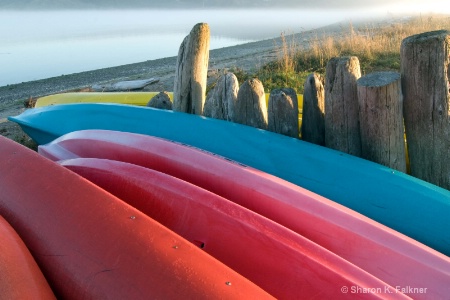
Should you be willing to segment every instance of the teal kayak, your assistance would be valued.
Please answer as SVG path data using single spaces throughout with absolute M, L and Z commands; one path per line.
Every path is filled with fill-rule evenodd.
M 211 119 L 183 113 L 117 104 L 67 104 L 31 109 L 16 117 L 9 117 L 11 121 L 17 122 L 27 134 L 39 144 L 45 144 L 69 132 L 87 129 L 103 129 L 146 134 L 171 140 L 199 148 L 277 176 L 346 206 L 443 253 L 450 257 L 450 191 L 441 188 L 392 169 L 347 154 L 267 131 L 225 121 Z

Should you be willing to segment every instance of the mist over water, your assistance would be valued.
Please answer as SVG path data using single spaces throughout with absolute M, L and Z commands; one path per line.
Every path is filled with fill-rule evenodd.
M 0 86 L 108 67 L 151 60 L 164 57 L 176 56 L 181 42 L 196 23 L 205 22 L 209 24 L 211 29 L 211 49 L 235 45 L 258 40 L 278 37 L 281 32 L 295 33 L 346 20 L 387 16 L 385 9 L 375 12 L 349 11 L 291 10 L 152 10 L 42 11 L 0 11 Z

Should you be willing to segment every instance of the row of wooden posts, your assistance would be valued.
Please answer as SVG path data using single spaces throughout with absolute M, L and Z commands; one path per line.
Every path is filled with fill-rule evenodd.
M 360 65 L 357 57 L 345 57 L 333 58 L 327 63 L 325 79 L 317 74 L 309 75 L 304 86 L 301 136 L 303 140 L 367 159 L 385 165 L 402 172 L 407 172 L 407 162 L 408 156 L 411 175 L 450 190 L 450 31 L 435 31 L 412 36 L 403 40 L 401 47 L 401 72 L 376 72 L 361 77 Z M 271 92 L 267 108 L 262 83 L 257 79 L 247 80 L 240 87 L 235 75 L 229 72 L 221 77 L 214 88 L 206 95 L 206 85 L 209 55 L 209 25 L 202 23 L 196 25 L 180 46 L 173 93 L 173 110 L 232 121 L 299 138 L 297 95 L 293 89 L 278 89 Z M 405 135 L 407 143 L 407 152 L 405 146 Z

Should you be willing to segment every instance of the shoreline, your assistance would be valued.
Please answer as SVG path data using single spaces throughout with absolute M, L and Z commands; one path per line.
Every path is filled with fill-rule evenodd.
M 175 72 L 176 56 L 151 60 L 81 72 L 19 83 L 0 86 L 0 106 L 6 103 L 11 103 L 17 100 L 24 100 L 30 97 L 40 97 L 60 92 L 85 88 L 95 84 L 155 77 L 163 77 Z M 263 40 L 210 50 L 209 70 L 237 67 L 246 71 L 256 69 L 277 58 L 277 48 L 281 46 L 281 38 L 279 36 Z M 300 47 L 307 47 L 311 41 L 322 36 L 332 36 L 337 37 L 350 28 L 354 30 L 363 29 L 369 25 L 373 27 L 383 27 L 395 22 L 402 22 L 403 17 L 387 17 L 380 19 L 371 19 L 356 21 L 347 20 L 314 29 L 287 35 L 286 38 L 293 38 Z
M 162 79 L 166 76 L 175 73 L 176 60 L 176 56 L 168 57 L 99 69 L 64 75 L 3 86 L 0 86 L 0 104 L 11 103 L 17 100 L 24 100 L 30 97 L 39 97 L 69 90 L 73 90 L 86 88 L 95 84 L 117 81 L 156 77 Z M 275 52 L 275 43 L 279 42 L 279 38 L 274 38 L 265 40 L 241 44 L 233 46 L 210 50 L 210 58 L 209 69 L 220 69 L 233 67 L 238 67 L 248 71 L 265 63 L 276 58 L 276 54 L 270 55 Z
M 159 82 L 150 85 L 143 90 L 148 91 L 173 91 L 176 62 L 177 56 L 164 58 L 84 72 L 10 85 L 0 87 L 0 134 L 14 140 L 31 147 L 35 146 L 28 136 L 22 131 L 18 125 L 7 120 L 8 116 L 18 115 L 25 110 L 28 100 L 52 94 L 85 89 L 96 84 L 114 83 L 119 81 L 154 78 L 158 78 Z M 212 78 L 219 76 L 226 69 L 238 68 L 248 72 L 260 68 L 268 62 L 276 60 L 281 44 L 281 37 L 252 42 L 218 49 L 210 50 L 209 65 L 209 72 Z M 369 25 L 373 27 L 379 27 L 388 26 L 394 22 L 403 22 L 402 18 L 395 17 L 379 20 L 368 20 L 357 22 L 345 21 L 314 29 L 286 36 L 293 39 L 299 47 L 308 47 L 311 41 L 324 36 L 339 37 L 351 27 L 353 30 L 364 29 Z
M 159 82 L 147 86 L 143 91 L 173 91 L 177 56 L 169 57 L 130 64 L 106 68 L 32 81 L 9 85 L 0 87 L 0 135 L 16 141 L 33 149 L 37 146 L 21 129 L 18 125 L 7 120 L 8 116 L 18 115 L 29 108 L 28 104 L 30 99 L 35 99 L 43 96 L 71 91 L 83 90 L 97 84 L 113 83 L 120 81 L 153 78 L 158 78 Z M 222 69 L 237 67 L 246 71 L 251 71 L 276 58 L 276 40 L 280 38 L 276 38 L 210 50 L 209 70 L 213 77 L 219 75 Z

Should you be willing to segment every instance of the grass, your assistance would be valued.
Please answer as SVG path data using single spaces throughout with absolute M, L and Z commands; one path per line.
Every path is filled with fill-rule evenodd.
M 301 34 L 286 36 L 283 32 L 280 39 L 281 43 L 277 47 L 278 56 L 276 60 L 265 65 L 253 73 L 248 73 L 238 69 L 232 70 L 238 78 L 240 83 L 251 77 L 258 77 L 262 82 L 267 93 L 276 88 L 289 87 L 295 89 L 297 93 L 303 93 L 303 85 L 308 75 L 315 72 L 325 76 L 325 70 L 328 60 L 334 57 L 345 56 L 357 56 L 360 62 L 361 71 L 362 75 L 377 71 L 400 71 L 400 48 L 402 40 L 407 37 L 419 33 L 443 29 L 450 30 L 450 16 L 440 15 L 414 16 L 406 21 L 382 27 L 372 26 L 357 29 L 351 23 L 342 28 L 342 33 L 335 36 L 318 35 L 306 45 L 301 46 L 296 42 L 297 38 L 302 38 Z

